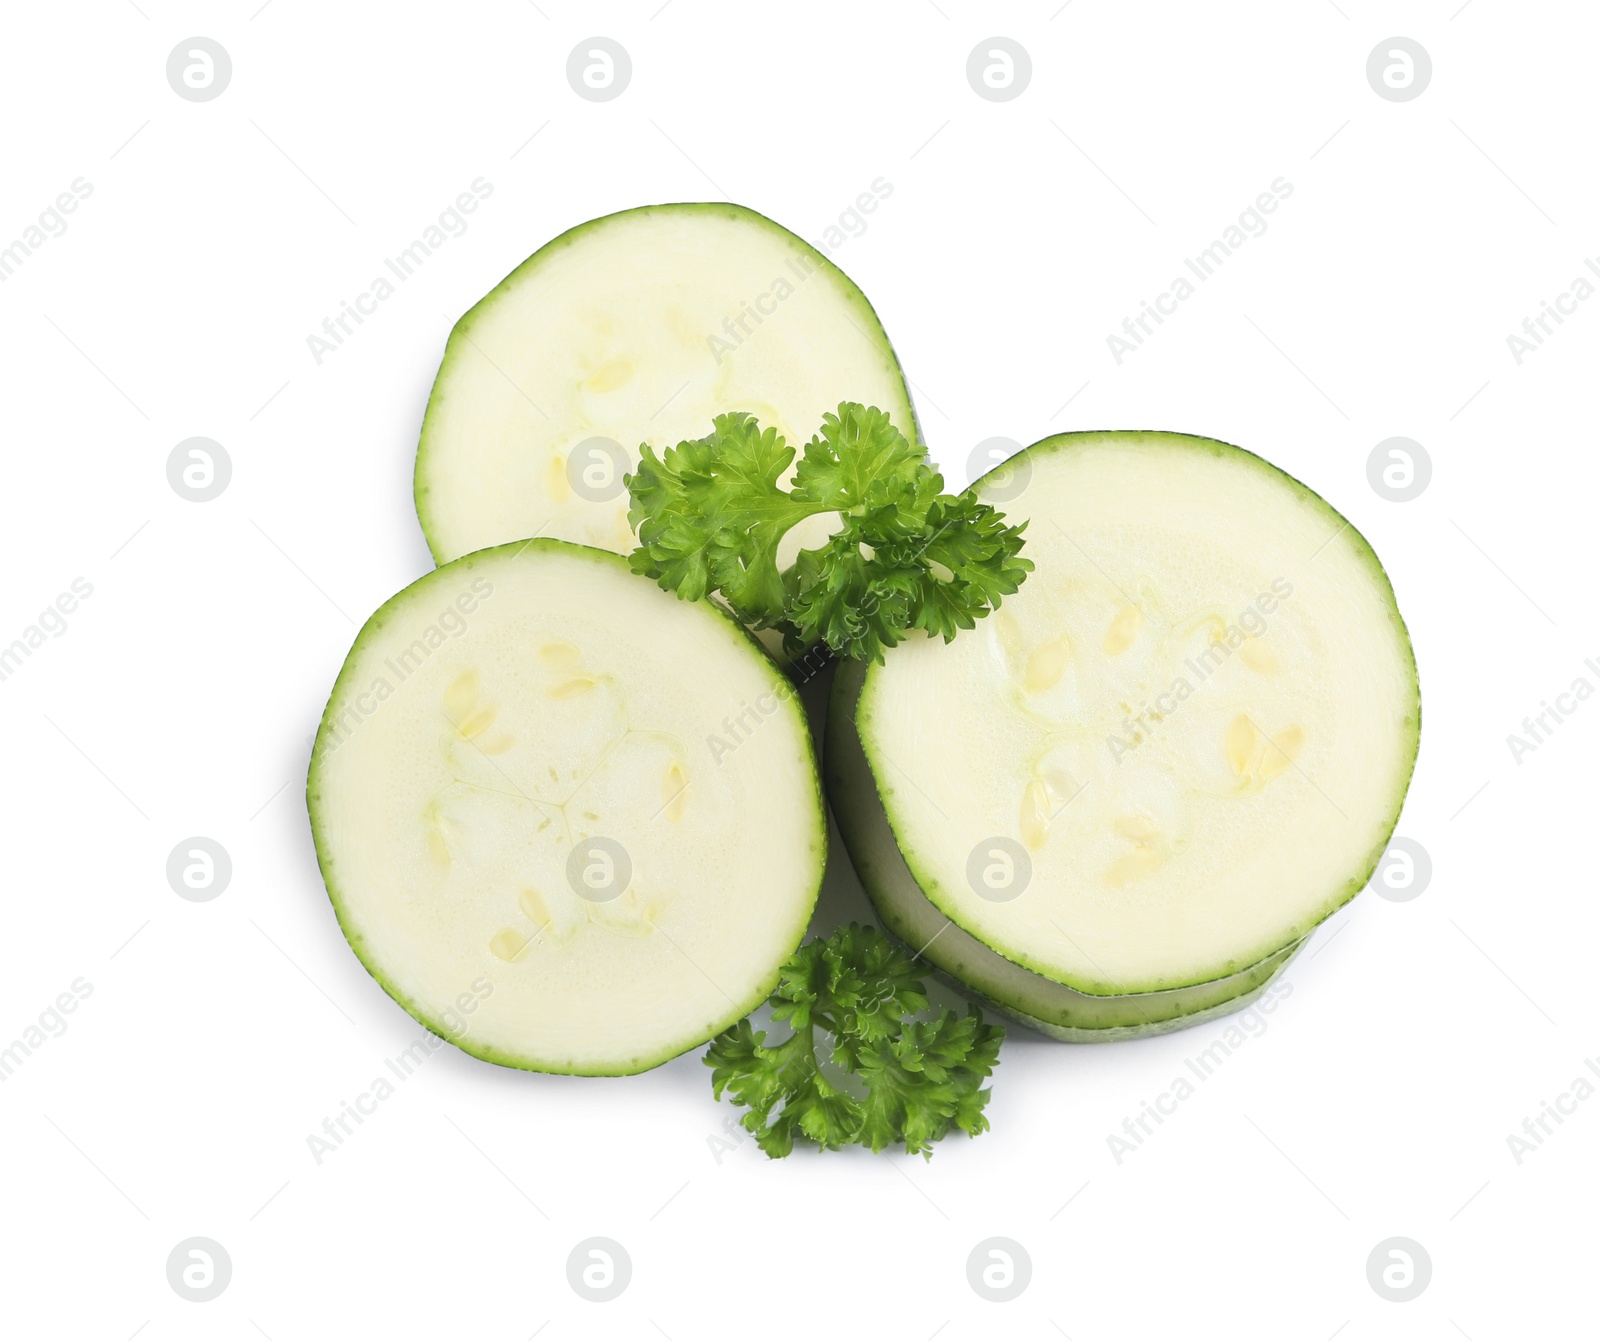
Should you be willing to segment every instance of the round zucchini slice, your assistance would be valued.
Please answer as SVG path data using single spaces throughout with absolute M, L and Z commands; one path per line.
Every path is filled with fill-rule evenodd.
M 731 204 L 693 203 L 636 208 L 590 221 L 555 238 L 529 258 L 459 320 L 452 331 L 425 415 L 415 467 L 416 510 L 434 558 L 442 563 L 478 549 L 541 534 L 627 554 L 634 546 L 624 476 L 636 467 L 642 442 L 660 449 L 708 434 L 716 415 L 743 410 L 797 445 L 809 441 L 827 413 L 846 400 L 882 408 L 911 442 L 919 441 L 906 381 L 878 317 L 854 282 L 803 240 L 755 211 Z M 787 535 L 781 559 L 826 540 L 829 519 L 816 516 Z
M 1173 433 L 1064 434 L 1035 444 L 979 482 L 979 494 L 1028 526 L 1026 552 L 1037 568 L 1003 608 L 955 641 L 909 640 L 865 672 L 850 721 L 867 769 L 830 769 L 835 812 L 857 855 L 880 814 L 909 879 L 953 929 L 942 936 L 985 967 L 952 969 L 1002 1005 L 1041 982 L 1118 1002 L 1116 1027 L 1132 1027 L 1126 997 L 1197 992 L 1138 1003 L 1146 1011 L 1258 985 L 1319 922 L 1364 888 L 1397 821 L 1419 745 L 1420 705 L 1415 659 L 1388 580 L 1366 540 L 1319 496 L 1256 456 L 1221 442 Z M 915 902 L 888 896 L 883 858 L 863 855 L 864 877 L 887 922 Z M 1069 1016 L 1018 1005 L 1048 1022 Z
M 827 840 L 811 736 L 791 686 L 743 629 L 710 603 L 685 603 L 629 572 L 624 559 L 596 549 L 540 539 L 480 551 L 431 572 L 386 603 L 363 627 L 340 673 L 318 734 L 308 784 L 308 804 L 322 873 L 341 927 L 367 971 L 419 1022 L 473 1055 L 511 1067 L 586 1075 L 625 1075 L 650 1068 L 707 1040 L 763 1002 L 804 934 L 820 887 Z M 761 725 L 727 748 L 720 723 L 753 710 Z

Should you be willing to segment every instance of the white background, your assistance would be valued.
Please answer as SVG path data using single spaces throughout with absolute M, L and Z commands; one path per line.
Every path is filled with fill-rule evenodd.
M 1600 16 L 1578 2 L 965 3 L 599 4 L 482 0 L 455 6 L 100 0 L 8 8 L 0 64 L 5 150 L 0 246 L 81 176 L 94 193 L 0 288 L 6 490 L 1 644 L 81 576 L 94 593 L 0 689 L 8 863 L 0 954 L 0 1045 L 22 1033 L 78 977 L 93 993 L 1 1086 L 0 1330 L 18 1337 L 694 1337 L 723 1334 L 955 1337 L 1502 1338 L 1591 1334 L 1599 1101 L 1588 1101 L 1518 1166 L 1505 1139 L 1598 1055 L 1592 700 L 1518 764 L 1505 739 L 1600 654 L 1593 598 L 1596 301 L 1517 366 L 1505 338 L 1600 256 L 1594 161 Z M 732 198 L 816 239 L 880 175 L 894 193 L 834 258 L 872 298 L 911 376 L 931 450 L 957 484 L 976 442 L 1080 428 L 1177 428 L 1250 446 L 1319 490 L 1367 535 L 1387 565 L 1415 639 L 1426 701 L 1421 759 L 1400 829 L 1432 855 L 1432 884 L 1410 903 L 1362 895 L 1292 967 L 1293 996 L 1138 1151 L 1116 1163 L 1106 1140 L 1223 1031 L 1220 1024 L 1133 1044 L 1074 1049 L 1014 1030 L 993 1086 L 992 1133 L 921 1158 L 713 1151 L 724 1121 L 695 1054 L 632 1080 L 578 1080 L 502 1071 L 445 1048 L 319 1167 L 305 1140 L 420 1033 L 348 952 L 318 880 L 300 789 L 318 713 L 359 620 L 430 565 L 410 503 L 411 456 L 449 323 L 539 244 L 588 217 L 646 202 Z M 1140 351 L 1116 364 L 1105 340 L 1279 176 L 1293 197 Z M 315 364 L 305 340 L 480 175 L 494 195 L 338 352 Z M 615 1303 L 588 1304 L 566 1285 L 567 1253 L 592 1234 L 624 1243 L 635 1274 Z M 583 102 L 564 79 L 568 51 L 597 32 L 628 48 L 634 79 L 614 102 Z M 1013 102 L 982 101 L 965 80 L 968 52 L 998 32 L 1030 51 L 1033 83 Z M 229 50 L 234 77 L 215 102 L 184 102 L 165 82 L 168 51 L 198 33 Z M 1014 1303 L 986 1303 L 966 1283 L 967 1253 L 992 1234 L 1024 1244 L 1034 1279 Z M 232 885 L 208 904 L 174 897 L 166 856 L 189 835 L 210 835 L 232 854 Z M 168 1251 L 194 1234 L 226 1246 L 234 1278 L 214 1303 L 180 1300 L 165 1280 Z M 1385 102 L 1366 82 L 1367 53 L 1398 33 L 1432 53 L 1433 83 L 1414 102 Z M 220 499 L 195 505 L 167 486 L 167 453 L 193 434 L 223 443 L 235 473 Z M 1393 1234 L 1425 1245 L 1434 1278 L 1415 1303 L 1386 1302 L 1366 1282 L 1368 1252 Z M 1435 471 L 1420 499 L 1389 503 L 1367 484 L 1367 454 L 1393 434 L 1423 442 Z M 828 910 L 865 916 L 837 853 Z

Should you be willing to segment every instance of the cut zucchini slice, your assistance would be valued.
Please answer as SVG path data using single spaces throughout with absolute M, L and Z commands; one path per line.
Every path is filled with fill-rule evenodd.
M 881 323 L 856 284 L 804 241 L 755 211 L 731 204 L 673 204 L 627 210 L 576 227 L 541 248 L 458 321 L 450 337 L 426 413 L 416 461 L 414 501 L 434 559 L 441 563 L 487 546 L 543 535 L 626 553 L 634 547 L 623 475 L 634 470 L 644 441 L 659 449 L 709 433 L 716 414 L 746 411 L 793 443 L 804 444 L 842 400 L 880 407 L 912 443 L 919 440 L 905 380 Z M 832 530 L 828 517 L 815 517 L 790 532 L 780 556 L 786 565 L 800 547 L 820 544 Z
M 1414 657 L 1386 575 L 1365 539 L 1320 497 L 1255 455 L 1213 440 L 1166 433 L 1080 433 L 1045 439 L 980 481 L 979 494 L 1029 526 L 1026 552 L 1037 569 L 1002 609 L 951 644 L 914 638 L 867 670 L 853 717 L 869 773 L 835 778 L 834 804 L 842 829 L 862 831 L 876 799 L 916 887 L 958 929 L 1009 963 L 1086 996 L 1115 997 L 1198 988 L 1266 968 L 1365 885 L 1399 816 L 1417 750 L 1421 709 Z
M 763 1002 L 804 934 L 821 882 L 827 837 L 811 737 L 792 688 L 744 630 L 711 604 L 677 601 L 608 552 L 542 539 L 477 552 L 428 574 L 388 602 L 363 627 L 339 677 L 319 729 L 307 792 L 321 870 L 342 928 L 366 969 L 418 1021 L 473 1055 L 508 1066 L 585 1075 L 638 1073 L 704 1042 Z M 760 723 L 728 749 L 720 724 L 741 714 Z

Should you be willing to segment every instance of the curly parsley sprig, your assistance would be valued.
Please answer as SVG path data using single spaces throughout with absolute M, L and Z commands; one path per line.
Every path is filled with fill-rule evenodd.
M 716 417 L 711 435 L 656 452 L 644 444 L 638 471 L 626 478 L 631 498 L 629 518 L 641 542 L 630 558 L 632 568 L 685 599 L 699 600 L 715 592 L 749 625 L 784 629 L 791 652 L 824 642 L 839 655 L 877 662 L 913 628 L 951 640 L 1014 593 L 1034 565 L 1020 555 L 1024 525 L 1006 526 L 1003 515 L 968 492 L 946 495 L 942 478 L 881 410 L 844 402 L 806 446 L 788 490 L 778 484 L 797 454 L 776 431 L 739 412 Z M 842 526 L 821 548 L 802 550 L 791 568 L 780 572 L 776 554 L 783 535 L 808 516 L 839 512 Z
M 745 1018 L 714 1039 L 703 1061 L 713 1069 L 713 1092 L 749 1109 L 740 1121 L 770 1158 L 789 1155 L 798 1136 L 827 1149 L 859 1142 L 876 1152 L 900 1141 L 907 1152 L 931 1157 L 931 1144 L 957 1128 L 974 1136 L 989 1128 L 984 1111 L 991 1091 L 980 1087 L 997 1062 L 1004 1029 L 985 1023 L 976 1005 L 961 1016 L 947 1008 L 930 1018 L 917 1018 L 930 1010 L 922 974 L 912 957 L 879 929 L 852 924 L 800 948 L 782 970 L 771 1003 L 774 1019 L 791 1027 L 791 1037 L 773 1045 Z M 827 1079 L 818 1063 L 819 1030 L 831 1039 L 830 1060 L 856 1079 L 849 1091 Z

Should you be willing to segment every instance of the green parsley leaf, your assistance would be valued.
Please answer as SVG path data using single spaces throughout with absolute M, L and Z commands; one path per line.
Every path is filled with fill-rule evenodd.
M 646 443 L 637 472 L 628 477 L 631 522 L 641 542 L 630 558 L 632 569 L 687 600 L 718 593 L 742 620 L 759 628 L 782 628 L 791 653 L 823 642 L 841 656 L 878 661 L 913 628 L 949 641 L 1015 592 L 1034 565 L 1020 556 L 1024 526 L 1006 526 L 1002 515 L 971 493 L 945 495 L 942 478 L 881 410 L 844 402 L 799 456 L 778 433 L 740 412 L 716 417 L 711 435 L 657 452 Z M 821 513 L 840 513 L 841 527 L 822 547 L 802 550 L 788 571 L 778 569 L 777 550 L 784 534 L 804 518 Z M 778 483 L 793 465 L 795 477 L 789 490 Z
M 931 1157 L 931 1144 L 957 1128 L 973 1137 L 989 1127 L 983 1111 L 991 1092 L 981 1086 L 996 1066 L 1004 1029 L 986 1024 L 975 1005 L 962 1016 L 947 1008 L 932 1014 L 920 969 L 910 955 L 879 929 L 852 924 L 801 947 L 783 968 L 770 1002 L 774 1020 L 793 1030 L 789 1037 L 772 1045 L 746 1018 L 714 1039 L 703 1061 L 712 1069 L 713 1092 L 748 1109 L 740 1121 L 770 1158 L 789 1154 L 799 1136 L 827 1149 L 859 1142 L 876 1152 L 900 1142 L 907 1152 Z M 825 1076 L 819 1058 L 820 1032 L 832 1039 L 827 1060 L 850 1078 L 848 1087 Z

